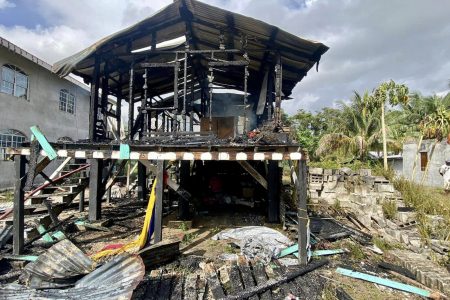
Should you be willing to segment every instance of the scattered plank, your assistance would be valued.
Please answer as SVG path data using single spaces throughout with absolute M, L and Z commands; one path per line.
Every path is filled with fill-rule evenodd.
M 225 295 L 222 287 L 218 277 L 214 266 L 213 263 L 209 263 L 205 265 L 205 271 L 207 278 L 209 290 L 210 290 L 212 294 L 215 299 L 220 299 L 225 297 Z
M 264 266 L 260 263 L 253 263 L 252 267 L 253 269 L 253 274 L 254 274 L 257 285 L 261 285 L 265 283 L 268 279 L 266 274 L 264 270 Z M 271 300 L 272 298 L 271 292 L 272 291 L 268 290 L 263 292 L 260 295 L 260 299 L 263 300 Z
M 283 284 L 299 276 L 301 276 L 327 264 L 328 264 L 329 260 L 320 260 L 311 263 L 306 266 L 299 269 L 291 272 L 279 277 L 273 279 L 267 280 L 264 284 L 258 285 L 250 289 L 247 289 L 239 293 L 232 295 L 228 295 L 225 299 L 231 300 L 235 300 L 246 299 L 252 296 L 265 291 L 272 288 Z
M 172 283 L 174 275 L 171 273 L 166 273 L 162 275 L 161 279 L 160 288 L 159 286 L 158 296 L 155 298 L 162 299 L 169 299 L 171 288 Z
M 143 259 L 144 263 L 147 268 L 152 268 L 172 261 L 177 258 L 180 254 L 179 246 L 180 242 L 179 240 L 165 240 L 145 248 L 139 251 L 138 253 L 141 257 Z
M 162 274 L 162 270 L 158 269 L 156 270 L 152 270 L 150 274 L 150 278 L 149 283 L 145 291 L 144 295 L 144 299 L 154 299 L 157 294 L 160 285 Z
M 183 293 L 184 281 L 185 279 L 183 275 L 182 274 L 178 274 L 174 279 L 173 282 L 171 295 L 170 299 L 175 300 L 183 299 Z
M 242 278 L 244 284 L 244 288 L 247 289 L 254 287 L 256 285 L 254 280 L 253 277 L 251 269 L 248 262 L 244 256 L 239 256 L 238 259 L 238 265 Z M 258 300 L 258 295 L 254 295 L 249 298 L 249 300 Z
M 228 292 L 227 290 L 228 294 L 234 294 L 243 291 L 244 289 L 242 282 L 241 282 L 239 270 L 238 266 L 234 263 L 233 263 L 230 268 L 229 271 L 229 275 L 231 286 L 230 284 L 230 289 Z
M 430 298 L 431 294 L 429 291 L 409 285 L 405 284 L 395 281 L 371 275 L 364 273 L 351 270 L 342 268 L 336 268 L 336 272 L 342 275 L 370 282 L 389 287 L 399 290 L 419 295 L 425 297 Z
M 188 274 L 186 278 L 184 290 L 184 299 L 197 299 L 197 274 Z

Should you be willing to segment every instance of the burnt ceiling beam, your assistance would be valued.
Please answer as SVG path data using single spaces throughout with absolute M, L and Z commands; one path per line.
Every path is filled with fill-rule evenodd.
M 234 36 L 236 34 L 235 29 L 235 22 L 234 17 L 232 13 L 227 13 L 226 16 L 227 24 L 228 28 L 227 35 L 227 39 L 226 43 L 227 45 L 227 49 L 235 49 Z M 228 53 L 228 60 L 234 60 L 234 54 L 232 53 Z
M 312 54 L 308 52 L 301 50 L 297 50 L 291 47 L 276 44 L 276 48 L 272 48 L 268 50 L 279 51 L 292 54 L 298 56 L 306 58 L 312 62 L 316 62 L 318 58 L 317 52 L 316 52 Z M 219 26 L 218 25 L 202 19 L 198 18 L 194 16 L 191 22 L 206 26 L 207 27 L 217 28 Z M 257 41 L 262 44 L 266 44 L 267 42 L 268 41 L 251 35 L 251 32 L 250 34 L 245 32 L 243 32 L 237 28 L 234 29 L 236 35 L 237 34 L 243 34 L 249 36 L 250 36 Z M 246 50 L 251 51 L 251 48 Z M 274 26 L 274 28 L 277 28 L 279 30 L 278 28 Z

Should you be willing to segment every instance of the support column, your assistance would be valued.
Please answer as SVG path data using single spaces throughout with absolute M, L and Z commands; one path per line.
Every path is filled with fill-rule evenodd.
M 89 124 L 89 138 L 91 141 L 95 141 L 98 139 L 97 132 L 98 110 L 99 100 L 99 68 L 100 66 L 99 61 L 99 57 L 95 55 L 95 59 L 94 70 L 91 84 L 90 97 L 90 101 Z
M 162 241 L 162 219 L 163 197 L 163 193 L 164 161 L 162 160 L 158 160 L 157 164 L 156 181 L 157 179 L 155 190 L 156 197 L 155 208 L 155 221 L 154 242 L 156 243 Z
M 188 181 L 190 176 L 190 161 L 186 160 L 182 160 L 180 164 L 180 186 L 185 190 L 187 190 Z M 178 219 L 181 220 L 188 220 L 190 216 L 189 215 L 189 202 L 185 199 L 183 197 L 179 197 L 178 204 Z
M 279 222 L 280 200 L 280 190 L 281 184 L 280 180 L 281 180 L 280 172 L 278 164 L 278 161 L 269 160 L 268 163 L 268 176 L 267 180 L 268 186 L 268 222 L 275 223 Z
M 103 160 L 95 159 L 89 159 L 90 167 L 89 192 L 89 221 L 95 221 L 101 219 L 101 204 L 103 192 L 102 191 L 102 180 Z
M 85 194 L 85 189 L 83 189 L 80 193 L 79 212 L 84 212 L 84 208 Z
M 13 255 L 19 255 L 23 253 L 24 237 L 24 182 L 20 179 L 25 176 L 25 157 L 17 154 L 14 158 L 15 163 L 15 167 L 16 177 L 14 198 L 13 217 Z
M 138 162 L 138 180 L 137 193 L 138 201 L 146 202 L 147 195 L 148 193 L 147 188 L 146 167 L 140 162 Z
M 308 230 L 307 199 L 307 169 L 305 160 L 300 160 L 298 163 L 299 172 L 298 177 L 297 185 L 296 183 L 298 202 L 298 231 L 299 259 L 299 265 L 307 265 L 307 249 L 306 249 L 308 237 Z

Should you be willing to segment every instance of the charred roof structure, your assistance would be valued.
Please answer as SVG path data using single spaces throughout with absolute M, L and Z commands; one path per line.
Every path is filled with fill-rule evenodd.
M 164 161 L 179 161 L 179 184 L 168 185 L 181 195 L 180 204 L 181 210 L 186 209 L 190 190 L 186 183 L 192 172 L 210 174 L 219 169 L 226 170 L 220 163 L 236 160 L 240 165 L 233 163 L 240 171 L 245 170 L 264 190 L 269 221 L 276 222 L 279 218 L 279 206 L 281 174 L 278 164 L 280 160 L 299 161 L 297 171 L 291 163 L 292 180 L 297 188 L 299 215 L 299 244 L 306 245 L 306 159 L 298 145 L 284 132 L 281 115 L 281 102 L 290 98 L 293 89 L 314 65 L 318 68 L 321 57 L 328 49 L 324 44 L 301 38 L 261 21 L 225 10 L 194 0 L 178 0 L 149 17 L 130 27 L 104 38 L 86 49 L 56 63 L 52 70 L 62 77 L 72 73 L 82 77 L 91 87 L 89 126 L 89 139 L 72 143 L 68 142 L 43 146 L 45 156 L 54 148 L 54 156 L 90 160 L 89 199 L 89 220 L 98 220 L 101 216 L 101 199 L 114 180 L 114 163 L 120 160 L 119 169 L 129 160 L 138 160 L 138 198 L 146 201 L 148 164 L 157 164 L 154 174 L 156 178 L 155 241 L 161 240 L 162 201 Z M 20 219 L 23 212 L 23 192 L 17 191 L 15 210 L 15 236 L 16 254 L 23 243 L 23 223 Z M 17 155 L 17 176 L 25 176 L 23 155 L 29 155 L 32 149 L 13 149 L 9 153 Z M 112 140 L 107 133 L 112 118 L 117 120 L 116 140 Z M 121 128 L 122 106 L 128 106 L 128 119 L 126 128 Z M 300 260 L 306 264 L 306 247 L 300 249 Z M 115 110 L 107 103 L 112 96 L 117 99 Z M 223 185 L 215 179 L 217 190 Z M 206 189 L 212 184 L 205 182 Z M 16 188 L 23 190 L 23 185 Z
M 235 89 L 244 92 L 242 99 L 243 111 L 263 116 L 261 120 L 274 118 L 279 122 L 277 114 L 270 111 L 275 102 L 275 112 L 279 109 L 281 100 L 291 95 L 294 87 L 320 59 L 328 49 L 325 45 L 298 37 L 266 23 L 193 0 L 179 0 L 164 8 L 152 16 L 128 28 L 104 38 L 86 49 L 55 64 L 53 70 L 62 77 L 72 73 L 83 77 L 86 82 L 92 84 L 92 94 L 95 99 L 100 87 L 105 98 L 107 93 L 113 95 L 130 103 L 129 116 L 129 128 L 139 130 L 133 120 L 141 122 L 142 115 L 147 113 L 155 120 L 163 115 L 176 119 L 175 129 L 187 131 L 186 121 L 192 125 L 195 120 L 211 113 L 211 106 L 214 101 L 213 89 L 218 88 Z M 100 101 L 92 105 L 93 112 L 99 108 L 101 112 L 105 113 Z M 101 133 L 95 129 L 90 139 L 101 139 Z M 138 117 L 133 116 L 135 104 L 140 105 Z M 145 133 L 152 130 L 147 123 L 141 130 Z M 137 132 L 130 130 L 130 138 Z M 94 116 L 91 120 L 101 124 Z M 182 123 L 176 118 L 181 115 Z

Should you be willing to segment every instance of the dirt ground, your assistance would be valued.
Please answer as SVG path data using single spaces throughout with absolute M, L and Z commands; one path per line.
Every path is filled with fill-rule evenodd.
M 274 298 L 284 299 L 290 294 L 304 300 L 306 294 L 315 299 L 337 299 L 340 292 L 344 291 L 353 299 L 416 299 L 420 297 L 363 281 L 346 277 L 335 272 L 336 267 L 343 267 L 384 277 L 399 280 L 376 266 L 379 261 L 390 261 L 388 251 L 381 255 L 374 253 L 350 238 L 330 242 L 321 242 L 316 245 L 316 249 L 346 249 L 346 253 L 330 256 L 328 264 L 295 281 L 290 284 L 291 290 L 281 289 L 280 295 L 273 291 Z M 160 267 L 166 270 L 179 271 L 187 265 L 191 271 L 199 270 L 203 263 L 212 262 L 219 267 L 228 264 L 229 254 L 240 254 L 240 250 L 233 241 L 225 240 L 215 241 L 210 238 L 222 230 L 236 227 L 254 225 L 265 225 L 277 230 L 294 240 L 296 236 L 291 232 L 284 231 L 281 225 L 264 224 L 264 216 L 257 214 L 250 214 L 246 212 L 238 212 L 226 211 L 222 213 L 213 213 L 196 216 L 193 220 L 191 229 L 188 224 L 182 223 L 174 228 L 168 226 L 170 221 L 176 219 L 175 211 L 164 218 L 163 239 L 178 239 L 182 241 L 180 245 L 181 255 L 175 263 Z M 96 253 L 106 246 L 112 244 L 125 244 L 132 241 L 138 237 L 144 219 L 145 209 L 143 204 L 134 200 L 121 199 L 112 201 L 109 205 L 103 207 L 102 218 L 110 222 L 103 223 L 104 231 L 88 229 L 84 231 L 78 231 L 73 224 L 63 228 L 67 235 L 72 242 L 89 255 Z M 75 208 L 64 212 L 58 218 L 63 219 L 73 214 L 75 219 L 87 219 L 87 212 L 79 213 Z M 35 246 L 28 249 L 27 254 L 37 255 L 47 249 Z M 4 274 L 6 270 L 12 271 L 24 265 L 10 264 L 0 275 Z M 265 269 L 272 268 L 281 261 L 268 264 Z M 294 262 L 295 257 L 291 255 L 286 257 Z M 150 276 L 152 270 L 146 270 L 146 276 Z M 139 292 L 136 292 L 134 299 L 139 299 Z M 13 278 L 5 282 L 12 282 Z M 316 287 L 315 283 L 320 282 Z M 203 298 L 208 299 L 208 295 Z

